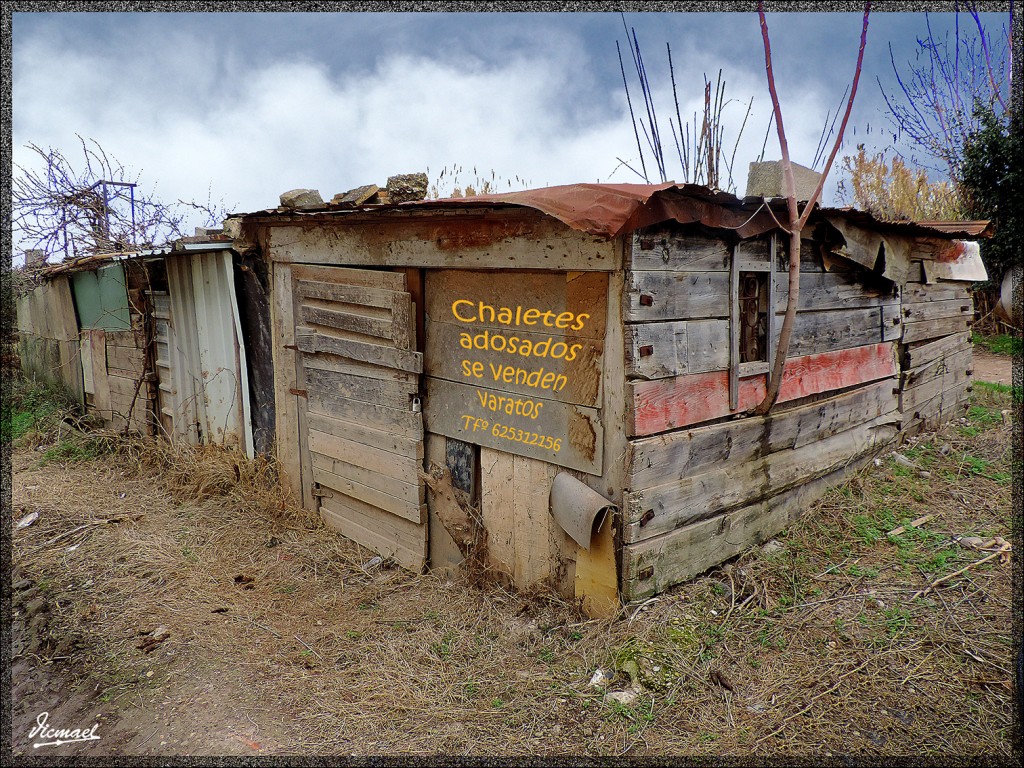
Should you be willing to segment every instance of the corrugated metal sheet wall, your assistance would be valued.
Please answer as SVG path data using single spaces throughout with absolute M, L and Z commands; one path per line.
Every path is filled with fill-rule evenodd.
M 167 268 L 170 298 L 170 365 L 173 381 L 174 434 L 194 443 L 205 442 L 240 446 L 252 457 L 253 447 L 245 356 L 235 293 L 231 252 L 219 251 L 167 259 Z

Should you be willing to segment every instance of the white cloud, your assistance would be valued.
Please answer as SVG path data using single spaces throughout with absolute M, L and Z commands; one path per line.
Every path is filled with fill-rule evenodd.
M 28 142 L 62 148 L 70 156 L 77 155 L 76 133 L 95 140 L 140 176 L 143 186 L 156 185 L 163 199 L 206 199 L 207 192 L 240 211 L 274 207 L 279 193 L 295 187 L 314 187 L 326 197 L 366 183 L 382 184 L 390 174 L 430 169 L 433 178 L 443 167 L 463 166 L 462 183 L 474 182 L 473 166 L 481 178 L 527 179 L 535 186 L 591 181 L 638 181 L 628 170 L 617 168 L 616 156 L 636 162 L 636 147 L 620 81 L 608 84 L 616 110 L 612 113 L 579 95 L 595 88 L 582 42 L 566 36 L 558 46 L 541 36 L 535 47 L 486 61 L 442 47 L 433 55 L 393 55 L 369 62 L 359 59 L 359 73 L 318 62 L 312 49 L 283 60 L 266 60 L 244 66 L 241 55 L 218 37 L 151 31 L 128 46 L 56 44 L 41 37 L 14 40 L 14 162 L 28 162 L 32 156 L 21 147 Z M 759 154 L 770 110 L 762 70 L 725 69 L 730 98 L 729 115 L 738 123 L 751 96 L 755 105 L 737 154 L 736 183 L 742 195 L 747 162 Z M 812 87 L 782 95 L 793 160 L 810 164 L 826 109 L 831 108 Z M 712 78 L 720 65 L 683 42 L 674 53 L 684 121 L 702 109 L 704 71 Z M 667 71 L 656 85 L 666 153 L 676 158 L 667 123 L 672 103 Z M 779 155 L 773 130 L 765 157 Z M 669 160 L 668 176 L 680 179 L 677 160 Z M 731 152 L 734 130 L 726 138 Z
M 367 182 L 383 183 L 389 174 L 462 164 L 467 170 L 474 164 L 480 173 L 533 179 L 537 184 L 592 180 L 610 166 L 629 136 L 621 119 L 591 125 L 580 131 L 570 127 L 574 111 L 572 86 L 562 53 L 525 55 L 494 65 L 403 57 L 381 61 L 370 75 L 332 77 L 327 67 L 307 61 L 273 62 L 243 72 L 207 47 L 179 38 L 152 41 L 148 57 L 134 57 L 126 78 L 123 60 L 97 51 L 53 50 L 34 40 L 20 45 L 15 54 L 15 159 L 24 162 L 29 156 L 19 147 L 29 141 L 73 150 L 75 132 L 94 139 L 133 169 L 144 169 L 143 182 L 158 180 L 166 195 L 187 198 L 211 184 L 216 192 L 246 208 L 271 207 L 280 191 L 297 186 L 316 186 L 326 196 Z

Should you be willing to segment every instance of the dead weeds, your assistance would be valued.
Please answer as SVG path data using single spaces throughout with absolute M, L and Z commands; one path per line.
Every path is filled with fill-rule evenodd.
M 43 586 L 57 627 L 82 639 L 88 660 L 101 671 L 99 695 L 118 706 L 138 706 L 187 691 L 195 697 L 220 687 L 233 693 L 222 704 L 287 734 L 287 751 L 306 754 L 384 754 L 763 755 L 780 754 L 988 756 L 1007 761 L 1015 749 L 1010 567 L 993 558 L 914 598 L 933 581 L 981 559 L 986 554 L 962 545 L 953 536 L 1010 537 L 1010 456 L 1005 393 L 980 392 L 967 419 L 898 449 L 906 464 L 888 455 L 827 497 L 776 541 L 641 605 L 628 606 L 618 621 L 588 620 L 566 602 L 403 572 L 329 530 L 279 495 L 270 465 L 256 465 L 220 451 L 135 443 L 123 445 L 113 457 L 38 467 L 38 454 L 23 448 L 15 454 L 14 519 L 38 510 L 39 520 L 13 535 L 17 570 Z M 612 698 L 589 681 L 599 667 L 617 672 L 611 688 L 632 693 Z

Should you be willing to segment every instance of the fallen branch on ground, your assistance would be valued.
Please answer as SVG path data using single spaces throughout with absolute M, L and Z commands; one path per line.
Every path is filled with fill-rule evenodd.
M 128 517 L 115 517 L 91 521 L 63 533 L 46 542 L 28 550 L 28 554 L 30 554 L 53 545 L 70 537 L 80 532 L 91 528 L 98 525 L 108 524 L 114 524 L 127 521 L 138 521 L 143 515 L 139 514 Z
M 914 594 L 911 600 L 916 599 L 925 595 L 941 584 L 959 575 L 964 573 L 970 569 L 989 561 L 997 557 L 1001 557 L 1011 551 L 1011 544 L 1006 544 L 995 552 L 979 560 L 972 563 L 957 571 L 935 580 L 924 589 Z

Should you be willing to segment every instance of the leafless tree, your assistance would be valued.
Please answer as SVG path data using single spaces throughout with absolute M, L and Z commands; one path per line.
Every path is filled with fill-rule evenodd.
M 790 343 L 799 297 L 800 255 L 801 233 L 822 191 L 829 171 L 839 150 L 855 97 L 863 62 L 871 3 L 865 2 L 859 51 L 845 111 L 832 149 L 816 187 L 801 212 L 798 205 L 795 182 L 784 127 L 782 112 L 775 83 L 775 76 L 772 61 L 769 35 L 763 0 L 758 1 L 758 11 L 764 49 L 767 80 L 781 152 L 788 210 L 789 260 L 789 296 L 776 354 L 769 377 L 765 398 L 754 411 L 762 415 L 769 412 L 777 400 Z
M 917 39 L 916 61 L 898 65 L 890 45 L 890 59 L 898 87 L 887 92 L 879 80 L 891 121 L 901 136 L 936 163 L 930 168 L 948 176 L 956 184 L 960 183 L 965 139 L 982 128 L 982 114 L 987 111 L 999 118 L 1007 114 L 1011 89 L 1013 4 L 1010 4 L 1009 21 L 997 34 L 983 24 L 975 2 L 965 2 L 967 22 L 961 25 L 962 13 L 955 13 L 953 31 L 940 36 L 933 28 L 930 17 L 925 13 L 927 35 Z
M 76 164 L 58 149 L 27 145 L 36 158 L 33 164 L 15 165 L 12 186 L 12 224 L 14 240 L 22 250 L 41 250 L 56 260 L 95 253 L 112 252 L 160 245 L 183 235 L 189 223 L 216 227 L 228 214 L 222 203 L 202 203 L 177 200 L 170 203 L 161 201 L 154 191 L 144 191 L 126 167 L 95 141 L 78 137 L 82 154 L 80 164 Z

